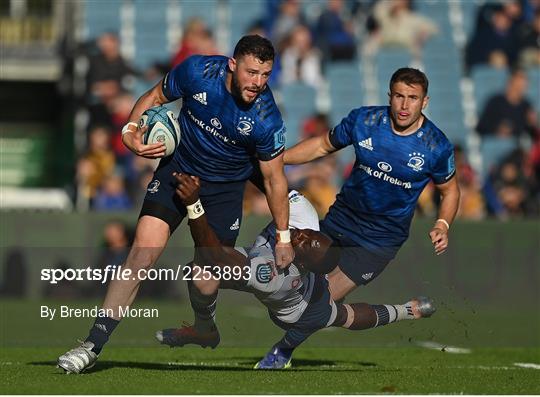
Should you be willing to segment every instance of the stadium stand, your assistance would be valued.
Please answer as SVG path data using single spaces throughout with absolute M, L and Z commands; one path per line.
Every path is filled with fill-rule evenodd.
M 477 108 L 480 112 L 485 105 L 490 96 L 499 92 L 504 91 L 505 85 L 509 75 L 508 71 L 505 69 L 497 69 L 487 65 L 485 66 L 477 66 L 472 72 L 472 79 L 474 83 L 474 95 Z
M 279 67 L 272 81 L 272 88 L 281 107 L 288 131 L 288 147 L 298 141 L 303 121 L 314 113 L 327 113 L 332 124 L 336 124 L 354 108 L 368 104 L 383 104 L 387 102 L 388 82 L 390 76 L 398 67 L 411 66 L 425 70 L 430 80 L 430 103 L 426 112 L 454 143 L 463 145 L 470 162 L 483 178 L 488 169 L 516 145 L 511 142 L 485 140 L 481 142 L 474 130 L 478 116 L 490 95 L 503 90 L 510 68 L 497 68 L 487 65 L 477 65 L 467 75 L 464 68 L 464 46 L 476 30 L 479 8 L 494 1 L 475 0 L 454 2 L 450 1 L 412 1 L 413 12 L 434 22 L 439 31 L 423 44 L 419 53 L 396 47 L 383 47 L 367 55 L 362 52 L 371 31 L 367 24 L 376 2 L 355 7 L 347 3 L 344 19 L 353 29 L 359 49 L 357 58 L 350 61 L 327 62 L 322 65 L 325 82 L 317 90 L 301 84 L 279 84 Z M 155 83 L 170 64 L 171 59 L 178 50 L 186 24 L 195 17 L 200 18 L 211 32 L 220 53 L 229 55 L 238 38 L 256 26 L 264 28 L 268 34 L 275 18 L 266 14 L 272 9 L 279 9 L 279 1 L 217 0 L 195 1 L 147 0 L 113 0 L 105 2 L 89 0 L 75 4 L 71 13 L 75 21 L 72 32 L 82 49 L 77 54 L 94 48 L 93 41 L 103 33 L 109 31 L 117 32 L 120 38 L 122 55 L 138 73 L 136 83 L 126 86 L 135 98 Z M 527 72 L 529 79 L 527 97 L 540 113 L 540 68 L 529 68 Z M 76 151 L 83 152 L 89 126 L 83 113 L 77 113 L 75 140 Z M 313 29 L 320 14 L 325 8 L 324 4 L 303 2 L 301 6 L 304 20 Z M 79 63 L 80 57 L 75 57 L 75 79 L 84 80 L 84 63 Z M 351 154 L 343 153 L 340 160 L 345 163 L 351 159 Z M 120 167 L 126 167 L 130 162 L 123 158 Z M 127 175 L 137 172 L 127 168 Z
M 308 85 L 301 83 L 294 83 L 283 87 L 281 91 L 282 97 L 282 112 L 287 128 L 287 147 L 290 147 L 299 141 L 299 135 L 302 125 L 302 121 L 315 112 L 316 108 L 315 102 L 316 94 L 316 90 Z
M 360 106 L 363 102 L 364 97 L 362 79 L 362 72 L 360 63 L 354 62 L 341 62 L 329 63 L 327 66 L 327 77 L 329 82 L 330 90 L 331 110 L 330 114 L 331 120 L 334 124 L 339 122 L 343 118 L 355 107 Z

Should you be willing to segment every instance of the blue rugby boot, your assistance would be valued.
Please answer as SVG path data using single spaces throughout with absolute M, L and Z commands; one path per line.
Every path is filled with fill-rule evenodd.
M 267 353 L 264 358 L 257 363 L 254 367 L 254 369 L 287 369 L 291 367 L 292 355 L 292 349 L 290 352 L 286 352 L 276 347 L 273 347 L 272 350 Z

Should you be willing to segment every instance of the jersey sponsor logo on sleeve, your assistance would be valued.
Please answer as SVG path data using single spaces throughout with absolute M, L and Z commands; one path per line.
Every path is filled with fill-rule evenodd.
M 280 148 L 285 145 L 285 126 L 282 126 L 280 130 L 276 131 L 274 134 L 274 149 L 276 149 Z
M 358 142 L 358 145 L 363 148 L 373 151 L 372 139 L 371 137 L 364 140 Z
M 445 180 L 449 180 L 455 173 L 456 169 L 455 168 L 455 159 L 453 151 L 452 153 L 448 159 L 447 167 L 448 169 L 448 174 L 445 178 Z
M 409 160 L 407 164 L 407 166 L 411 168 L 415 171 L 421 171 L 424 164 L 425 163 L 423 154 L 415 152 L 409 154 Z
M 239 121 L 236 128 L 239 132 L 241 134 L 247 136 L 249 136 L 251 131 L 253 130 L 253 121 L 251 118 L 247 117 L 240 117 Z
M 453 173 L 455 170 L 455 159 L 453 151 L 452 153 L 448 159 L 448 171 L 449 173 Z
M 207 96 L 206 92 L 201 92 L 203 93 L 198 93 L 193 95 L 193 99 L 197 100 L 199 102 L 204 105 L 207 105 Z
M 270 282 L 272 278 L 272 267 L 270 263 L 266 263 L 264 264 L 260 264 L 258 265 L 255 273 L 256 275 L 256 280 L 260 283 L 266 284 Z

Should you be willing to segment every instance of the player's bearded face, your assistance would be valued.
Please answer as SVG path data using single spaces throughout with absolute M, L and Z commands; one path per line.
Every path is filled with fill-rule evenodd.
M 392 87 L 390 94 L 390 101 L 392 124 L 394 130 L 404 133 L 413 132 L 421 126 L 418 124 L 422 111 L 427 105 L 429 98 L 425 94 L 422 87 L 417 84 L 408 85 L 402 82 L 397 82 Z
M 229 59 L 229 67 L 232 72 L 231 91 L 233 95 L 248 104 L 253 102 L 261 92 L 265 89 L 272 70 L 273 61 L 269 61 L 263 62 L 252 55 L 247 55 L 237 59 Z

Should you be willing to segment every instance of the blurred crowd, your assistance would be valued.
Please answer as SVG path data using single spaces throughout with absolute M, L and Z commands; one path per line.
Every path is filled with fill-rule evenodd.
M 507 0 L 499 2 L 489 2 L 477 9 L 476 24 L 464 51 L 464 76 L 481 64 L 511 70 L 505 90 L 494 95 L 479 112 L 476 132 L 480 137 L 511 141 L 512 150 L 508 151 L 481 176 L 469 163 L 465 142 L 456 142 L 456 164 L 462 192 L 462 200 L 459 216 L 466 219 L 481 219 L 487 216 L 502 218 L 539 214 L 540 182 L 540 133 L 537 114 L 526 95 L 529 84 L 525 70 L 540 67 L 540 0 Z M 220 54 L 214 33 L 202 18 L 193 18 L 184 27 L 177 49 L 167 61 L 159 60 L 147 70 L 137 70 L 121 56 L 119 37 L 113 32 L 103 33 L 85 48 L 88 65 L 83 105 L 87 111 L 86 143 L 78 155 L 74 197 L 78 208 L 99 211 L 139 209 L 157 162 L 132 155 L 121 143 L 121 128 L 126 123 L 135 99 L 135 82 L 142 81 L 148 86 L 155 83 L 171 68 L 194 54 Z M 423 45 L 440 32 L 436 23 L 417 11 L 415 1 L 408 0 L 366 1 L 331 0 L 314 4 L 315 12 L 307 12 L 301 0 L 267 0 L 265 14 L 255 17 L 248 33 L 257 33 L 269 38 L 275 45 L 277 56 L 270 82 L 272 89 L 279 94 L 280 87 L 295 82 L 301 82 L 319 91 L 326 86 L 325 67 L 330 62 L 358 62 L 362 55 L 376 53 L 381 47 L 407 49 L 414 59 L 421 59 Z M 314 204 L 320 216 L 324 216 L 353 165 L 342 158 L 339 153 L 308 165 L 285 167 L 291 188 L 301 190 Z M 338 120 L 331 120 L 327 114 L 316 113 L 303 121 L 298 137 L 302 139 L 326 133 Z M 263 196 L 250 184 L 245 193 L 245 214 L 270 214 Z M 435 214 L 438 199 L 432 186 L 428 186 L 421 197 L 418 212 L 431 216 Z M 352 103 L 351 108 L 362 106 L 362 103 Z M 516 144 L 525 138 L 526 145 Z
M 500 2 L 487 2 L 478 9 L 475 27 L 466 49 L 465 58 L 467 71 L 478 65 L 489 65 L 499 68 L 511 68 L 520 67 L 524 68 L 540 66 L 539 38 L 540 30 L 540 6 L 537 0 L 528 1 L 509 0 Z

